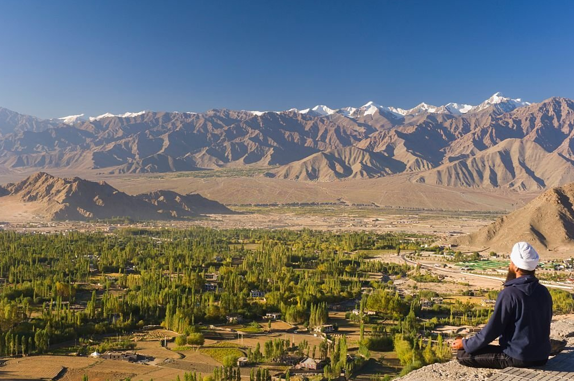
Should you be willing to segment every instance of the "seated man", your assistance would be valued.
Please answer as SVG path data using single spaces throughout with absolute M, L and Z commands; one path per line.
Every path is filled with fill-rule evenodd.
M 551 351 L 550 336 L 550 327 L 552 315 L 552 300 L 547 288 L 540 284 L 535 275 L 535 270 L 539 262 L 539 256 L 532 246 L 525 242 L 517 242 L 512 249 L 507 279 L 497 299 L 494 311 L 486 326 L 475 336 L 467 339 L 457 338 L 452 344 L 452 348 L 458 350 L 457 359 L 460 364 L 471 367 L 496 368 L 537 366 L 546 364 Z M 495 338 L 499 338 L 499 345 L 489 345 Z

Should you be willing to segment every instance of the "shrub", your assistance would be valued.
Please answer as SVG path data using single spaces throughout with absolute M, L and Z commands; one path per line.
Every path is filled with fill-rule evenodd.
M 204 344 L 205 343 L 205 339 L 203 334 L 201 333 L 191 333 L 187 338 L 187 344 L 191 345 L 195 345 L 200 346 Z
M 176 337 L 175 341 L 175 345 L 178 346 L 182 346 L 186 345 L 187 341 L 187 336 L 185 335 L 180 335 Z
M 228 355 L 223 358 L 223 366 L 226 367 L 233 367 L 237 366 L 238 356 L 234 355 Z
M 393 340 L 391 337 L 385 336 L 381 336 L 383 337 L 370 337 L 366 339 L 366 344 L 365 342 L 366 347 L 370 350 L 381 351 L 391 351 L 393 348 Z
M 555 313 L 571 313 L 574 309 L 574 300 L 572 296 L 569 292 L 563 290 L 553 289 L 549 289 L 553 302 L 553 309 Z

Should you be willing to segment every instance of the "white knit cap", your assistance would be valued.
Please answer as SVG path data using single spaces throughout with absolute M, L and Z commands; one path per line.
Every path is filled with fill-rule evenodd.
M 538 264 L 540 259 L 538 254 L 532 246 L 526 242 L 518 242 L 513 246 L 512 251 L 510 257 L 512 262 L 520 269 L 531 271 L 535 270 Z

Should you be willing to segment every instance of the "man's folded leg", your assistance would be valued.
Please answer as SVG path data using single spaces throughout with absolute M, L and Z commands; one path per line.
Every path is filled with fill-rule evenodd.
M 479 368 L 485 368 L 502 369 L 513 365 L 513 359 L 502 352 L 501 346 L 489 345 L 472 354 L 468 353 L 462 349 L 457 351 L 457 359 L 460 364 L 465 366 Z

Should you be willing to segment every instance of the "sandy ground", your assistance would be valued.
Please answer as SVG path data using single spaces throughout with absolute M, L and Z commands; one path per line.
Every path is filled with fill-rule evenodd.
M 28 380 L 51 379 L 55 377 L 65 367 L 72 370 L 77 369 L 82 369 L 94 365 L 98 360 L 85 357 L 59 356 L 30 356 L 32 357 L 14 358 L 8 359 L 5 365 L 0 368 L 0 380 Z
M 41 214 L 38 210 L 41 206 L 35 203 L 22 203 L 20 200 L 13 196 L 0 197 L 0 221 L 8 221 L 14 223 L 22 223 L 46 221 L 46 217 Z
M 496 215 L 477 215 L 473 217 L 453 216 L 442 212 L 434 214 L 429 212 L 420 213 L 410 212 L 404 214 L 393 211 L 374 209 L 358 210 L 341 207 L 332 209 L 326 214 L 315 209 L 309 210 L 298 208 L 267 208 L 258 212 L 230 215 L 210 215 L 205 218 L 189 221 L 177 221 L 136 223 L 122 226 L 129 227 L 160 227 L 187 228 L 191 226 L 201 226 L 220 229 L 247 228 L 300 230 L 304 228 L 327 231 L 367 231 L 379 233 L 392 232 L 404 232 L 435 235 L 441 239 L 472 232 L 489 223 L 494 219 Z M 110 225 L 81 222 L 55 222 L 32 216 L 30 212 L 24 213 L 21 208 L 8 207 L 2 198 L 0 198 L 0 220 L 10 223 L 3 228 L 25 232 L 59 232 L 72 230 L 83 231 L 105 231 Z M 26 204 L 26 210 L 34 210 L 32 206 Z
M 487 210 L 512 210 L 533 198 L 532 194 L 512 192 L 504 190 L 474 190 L 466 188 L 449 188 L 409 182 L 409 176 L 392 176 L 387 178 L 325 182 L 305 182 L 257 177 L 233 178 L 211 178 L 205 179 L 178 177 L 169 174 L 164 176 L 146 176 L 98 177 L 129 193 L 140 193 L 144 191 L 168 188 L 180 192 L 197 192 L 209 198 L 228 204 L 272 203 L 315 202 L 344 202 L 354 204 L 375 204 L 381 206 L 397 206 L 434 209 Z
M 197 178 L 194 173 L 183 172 L 162 174 L 112 175 L 101 174 L 96 171 L 87 171 L 80 173 L 63 170 L 50 170 L 51 175 L 66 177 L 78 176 L 95 181 L 105 181 L 120 190 L 130 194 L 134 194 L 163 189 L 172 190 L 182 193 L 197 192 L 208 198 L 227 204 L 310 203 L 324 203 L 373 204 L 383 207 L 396 207 L 455 210 L 508 211 L 516 209 L 535 197 L 538 193 L 520 193 L 503 189 L 493 190 L 445 187 L 411 182 L 410 175 L 399 175 L 376 179 L 344 180 L 329 182 L 307 182 L 267 178 L 262 176 L 251 177 Z M 0 184 L 22 180 L 36 171 L 0 175 Z

